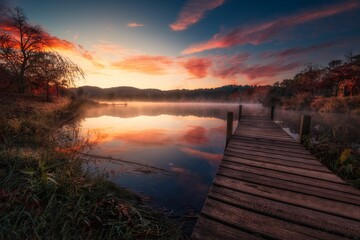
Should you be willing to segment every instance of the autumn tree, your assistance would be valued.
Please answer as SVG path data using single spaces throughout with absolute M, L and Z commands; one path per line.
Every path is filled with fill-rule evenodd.
M 7 16 L 1 20 L 2 22 L 1 26 L 2 26 L 0 34 L 0 62 L 11 74 L 17 85 L 19 93 L 24 93 L 26 88 L 26 78 L 30 70 L 33 66 L 31 64 L 39 51 L 46 45 L 46 41 L 44 41 L 43 35 L 40 26 L 33 26 L 28 23 L 25 14 L 21 8 L 16 8 L 13 10 L 9 9 L 7 12 Z

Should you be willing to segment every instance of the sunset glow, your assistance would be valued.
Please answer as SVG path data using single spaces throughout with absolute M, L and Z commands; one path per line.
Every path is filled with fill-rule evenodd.
M 255 3 L 225 0 L 141 1 L 119 1 L 111 0 L 100 3 L 96 1 L 45 1 L 0 1 L 1 8 L 18 6 L 23 8 L 31 24 L 41 26 L 43 35 L 52 45 L 47 47 L 53 49 L 80 65 L 86 74 L 84 81 L 77 82 L 77 86 L 89 85 L 102 87 L 129 86 L 141 88 L 156 88 L 164 90 L 182 88 L 192 89 L 217 87 L 229 84 L 250 85 L 265 85 L 293 77 L 294 73 L 301 71 L 307 63 L 314 62 L 326 65 L 329 59 L 339 59 L 348 51 L 358 52 L 360 40 L 360 3 L 354 0 L 341 1 L 337 0 L 325 1 L 260 1 Z M 12 30 L 3 19 L 0 28 L 11 34 Z

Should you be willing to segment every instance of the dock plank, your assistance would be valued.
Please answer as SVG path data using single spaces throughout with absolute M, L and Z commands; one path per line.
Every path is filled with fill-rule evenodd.
M 360 192 L 347 184 L 324 166 L 309 152 L 299 143 L 293 139 L 275 123 L 266 117 L 242 116 L 225 152 L 218 171 L 192 235 L 191 239 L 326 239 L 353 239 L 360 236 Z
M 345 239 L 340 236 L 319 230 L 310 228 L 305 226 L 274 218 L 254 212 L 232 206 L 228 204 L 208 198 L 205 206 L 202 212 L 202 215 L 227 222 L 235 228 L 244 229 L 250 231 L 257 232 L 261 236 L 266 238 L 285 239 L 331 239 L 336 240 L 341 239 Z

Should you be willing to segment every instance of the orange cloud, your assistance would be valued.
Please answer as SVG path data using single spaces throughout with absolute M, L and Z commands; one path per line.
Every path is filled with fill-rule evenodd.
M 131 28 L 144 27 L 145 25 L 140 23 L 132 22 L 131 22 L 127 24 L 127 27 Z
M 308 22 L 335 15 L 348 11 L 354 10 L 360 6 L 360 3 L 355 1 L 351 1 L 349 2 L 345 2 L 335 5 L 329 6 L 319 10 L 318 9 L 281 18 L 276 20 L 245 28 L 240 27 L 226 33 L 219 33 L 213 36 L 209 41 L 192 45 L 182 51 L 182 54 L 190 54 L 213 49 L 231 47 L 237 45 L 253 44 L 255 45 L 263 43 L 269 40 L 281 32 L 292 26 L 294 26 Z
M 113 63 L 112 66 L 120 69 L 132 72 L 136 72 L 153 75 L 161 75 L 166 73 L 166 70 L 172 62 L 172 61 L 169 57 L 163 56 L 158 56 L 138 55 L 140 56 L 135 56 L 126 58 L 117 62 Z
M 39 36 L 43 39 L 44 45 L 43 43 L 42 48 L 45 50 L 49 50 L 69 51 L 79 55 L 93 63 L 95 66 L 103 68 L 104 66 L 95 60 L 95 57 L 90 52 L 86 50 L 80 45 L 75 44 L 67 40 L 58 38 L 58 37 L 52 35 L 42 28 L 38 26 L 38 32 Z M 15 38 L 19 35 L 18 30 L 17 28 L 13 27 L 13 26 L 9 20 L 2 20 L 0 23 L 0 28 L 1 30 Z
M 173 23 L 169 25 L 172 31 L 180 31 L 185 30 L 190 26 L 196 23 L 202 19 L 206 12 L 218 7 L 223 4 L 226 0 L 188 0 L 188 1 L 185 5 L 180 12 L 176 22 Z
M 196 78 L 202 78 L 206 77 L 208 72 L 208 68 L 211 67 L 212 63 L 210 59 L 206 58 L 192 58 L 190 59 L 189 59 L 185 62 L 182 63 L 182 65 L 190 74 Z
M 221 160 L 222 156 L 221 154 L 210 153 L 201 151 L 200 150 L 196 150 L 191 148 L 181 148 L 182 151 L 187 154 L 190 155 L 200 158 L 202 158 L 210 161 L 214 161 L 216 162 Z
M 206 130 L 204 127 L 198 126 L 193 126 L 189 128 L 181 138 L 180 140 L 190 144 L 198 145 L 205 144 L 209 141 L 209 139 L 206 135 Z
M 121 133 L 114 134 L 112 137 L 114 139 L 135 144 L 146 146 L 164 146 L 169 144 L 173 142 L 173 139 L 168 135 L 164 129 L 147 129 L 149 130 L 141 131 L 137 131 Z
M 88 60 L 95 66 L 99 68 L 105 68 L 105 66 L 97 61 L 93 54 L 89 52 L 89 51 L 85 49 L 80 45 L 79 44 L 80 51 L 78 51 L 82 57 Z

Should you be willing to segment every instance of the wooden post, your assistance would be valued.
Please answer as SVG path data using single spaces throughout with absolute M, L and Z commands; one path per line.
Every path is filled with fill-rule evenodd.
M 238 121 L 239 120 L 240 121 L 242 113 L 242 105 L 239 105 Z
M 301 119 L 300 132 L 300 142 L 303 143 L 304 139 L 304 137 L 309 136 L 310 132 L 311 116 L 307 115 L 302 115 Z
M 270 113 L 271 111 L 270 116 L 271 120 L 274 120 L 274 111 L 275 107 L 273 106 L 271 106 L 271 108 Z
M 228 112 L 227 115 L 227 123 L 226 140 L 226 144 L 225 148 L 227 146 L 229 142 L 232 135 L 233 125 L 233 112 Z

